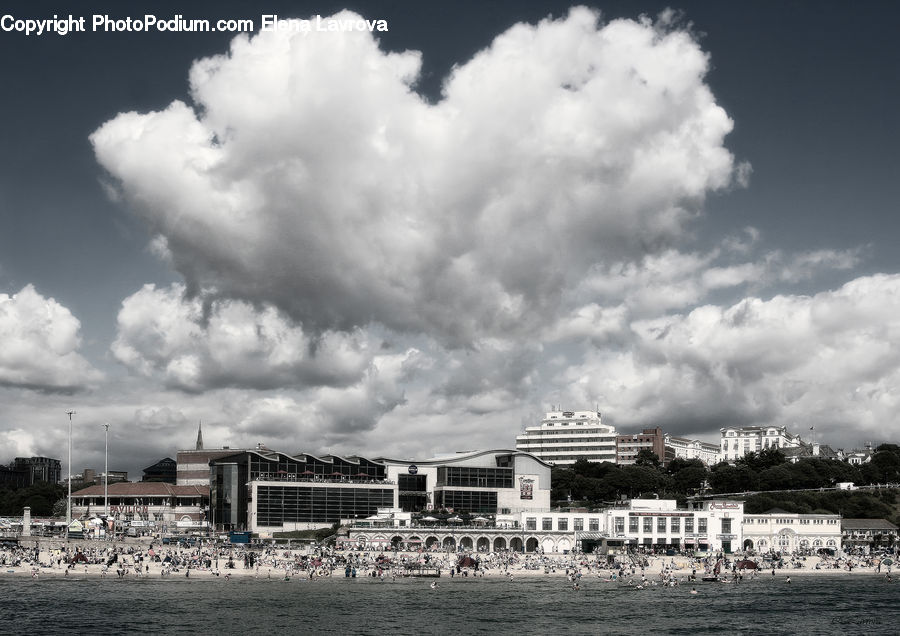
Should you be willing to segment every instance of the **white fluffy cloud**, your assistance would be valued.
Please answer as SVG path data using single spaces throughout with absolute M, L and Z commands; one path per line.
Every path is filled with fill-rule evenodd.
M 595 264 L 633 258 L 677 238 L 707 192 L 730 185 L 735 163 L 722 142 L 733 125 L 704 82 L 708 58 L 689 34 L 643 21 L 618 20 L 601 26 L 595 13 L 579 7 L 563 19 L 513 27 L 445 79 L 442 100 L 430 105 L 412 89 L 421 67 L 418 52 L 385 53 L 369 33 L 266 33 L 235 39 L 228 54 L 197 61 L 189 75 L 194 108 L 180 101 L 159 112 L 120 114 L 91 135 L 98 161 L 116 178 L 124 196 L 148 222 L 191 290 L 215 290 L 215 295 L 274 305 L 312 331 L 347 330 L 377 322 L 397 331 L 427 334 L 453 346 L 468 346 L 482 337 L 533 334 L 556 315 L 559 298 Z M 186 358 L 174 374 L 194 375 L 194 362 Z
M 879 275 L 855 279 L 836 290 L 809 296 L 776 296 L 768 300 L 749 297 L 729 307 L 703 305 L 687 313 L 631 322 L 631 346 L 624 350 L 592 350 L 582 364 L 562 372 L 571 390 L 567 396 L 602 401 L 620 422 L 636 425 L 660 424 L 674 432 L 694 433 L 736 423 L 777 422 L 801 433 L 811 425 L 830 435 L 836 444 L 860 443 L 862 435 L 878 440 L 892 424 L 900 401 L 900 350 L 895 345 L 900 335 L 900 275 Z
M 186 298 L 184 285 L 175 284 L 163 290 L 149 284 L 124 300 L 118 316 L 118 335 L 111 348 L 116 359 L 138 373 L 150 377 L 158 377 L 168 386 L 188 391 L 197 391 L 228 386 L 237 386 L 261 389 L 280 388 L 302 388 L 309 385 L 345 386 L 357 382 L 371 363 L 368 345 L 360 333 L 327 332 L 313 339 L 269 305 L 258 310 L 244 301 L 214 300 L 205 309 L 199 298 Z
M 0 294 L 0 385 L 24 387 L 44 391 L 58 391 L 67 392 L 81 389 L 99 380 L 101 376 L 78 351 L 81 344 L 80 333 L 80 322 L 67 309 L 52 298 L 46 298 L 36 291 L 32 285 L 28 285 L 15 295 Z

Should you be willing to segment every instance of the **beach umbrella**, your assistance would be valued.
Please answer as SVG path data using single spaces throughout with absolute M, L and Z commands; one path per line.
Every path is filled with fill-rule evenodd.
M 882 564 L 887 565 L 891 565 L 893 564 L 893 560 L 889 558 L 886 558 L 882 560 Z
M 438 520 L 434 517 L 430 516 L 427 516 L 422 518 L 423 521 L 436 521 Z
M 462 520 L 461 518 L 457 516 L 453 516 L 453 517 L 448 518 L 447 521 L 454 522 L 461 522 Z

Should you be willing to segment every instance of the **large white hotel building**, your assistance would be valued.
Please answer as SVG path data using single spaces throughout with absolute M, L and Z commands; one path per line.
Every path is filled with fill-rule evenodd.
M 548 411 L 539 425 L 525 428 L 524 432 L 516 437 L 516 450 L 526 452 L 548 463 L 559 466 L 573 465 L 579 458 L 594 462 L 616 462 L 616 431 L 614 427 L 602 424 L 600 412 L 588 411 Z

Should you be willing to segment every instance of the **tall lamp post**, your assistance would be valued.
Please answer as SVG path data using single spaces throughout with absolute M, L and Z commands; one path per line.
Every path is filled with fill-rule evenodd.
M 108 518 L 109 514 L 108 495 L 108 439 L 109 423 L 104 423 L 103 425 L 105 429 L 105 459 L 104 482 L 104 516 Z M 105 519 L 103 523 L 107 523 Z
M 77 413 L 73 410 L 68 410 L 67 414 L 69 418 L 68 454 L 68 487 L 67 510 L 66 538 L 68 541 L 69 531 L 69 527 L 71 523 L 71 490 L 72 468 L 72 416 Z

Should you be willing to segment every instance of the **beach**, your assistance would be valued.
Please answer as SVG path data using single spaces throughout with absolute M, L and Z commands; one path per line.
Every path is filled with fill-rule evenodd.
M 611 558 L 589 554 L 486 553 L 478 554 L 431 552 L 343 550 L 311 547 L 288 549 L 280 546 L 219 543 L 188 547 L 165 544 L 158 541 L 72 541 L 41 539 L 25 541 L 18 547 L 0 549 L 0 577 L 64 577 L 73 575 L 103 578 L 182 578 L 195 581 L 215 579 L 264 578 L 404 578 L 410 567 L 424 567 L 444 578 L 475 578 L 568 577 L 572 582 L 587 577 L 620 582 L 685 582 L 712 575 L 719 564 L 719 578 L 723 580 L 741 580 L 748 578 L 785 579 L 797 576 L 889 576 L 893 564 L 876 557 L 848 557 L 842 558 L 811 556 L 784 559 L 778 562 L 750 555 L 701 556 L 617 555 Z M 737 567 L 741 561 L 751 561 L 759 565 L 755 569 Z

